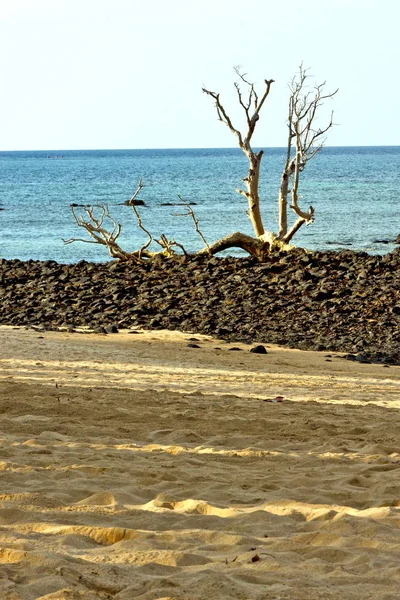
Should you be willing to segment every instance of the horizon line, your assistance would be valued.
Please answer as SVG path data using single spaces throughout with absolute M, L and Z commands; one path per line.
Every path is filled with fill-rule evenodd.
M 122 151 L 153 151 L 160 150 L 160 151 L 185 150 L 242 150 L 237 146 L 222 146 L 220 147 L 164 147 L 142 148 L 127 148 L 129 147 L 118 148 L 114 147 L 110 148 L 52 148 L 14 149 L 0 150 L 0 153 L 19 152 L 83 152 Z M 396 148 L 400 147 L 400 144 L 380 144 L 368 145 L 364 144 L 360 145 L 356 145 L 352 144 L 348 145 L 341 145 L 329 145 L 323 146 L 322 150 L 332 148 Z M 286 149 L 286 146 L 255 146 L 256 149 Z

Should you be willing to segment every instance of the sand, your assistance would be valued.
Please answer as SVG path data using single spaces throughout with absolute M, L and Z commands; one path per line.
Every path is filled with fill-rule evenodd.
M 400 367 L 351 363 L 334 355 L 269 347 L 267 356 L 249 353 L 249 346 L 197 336 L 199 348 L 187 348 L 191 335 L 174 332 L 136 332 L 104 336 L 39 331 L 0 327 L 1 486 L 0 491 L 0 598 L 7 600 L 179 599 L 390 600 L 400 598 Z M 243 351 L 229 351 L 234 345 Z

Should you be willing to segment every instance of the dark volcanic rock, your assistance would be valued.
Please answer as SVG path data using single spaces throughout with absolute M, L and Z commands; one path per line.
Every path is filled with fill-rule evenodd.
M 311 253 L 298 248 L 288 253 L 272 252 L 263 264 L 252 258 L 214 257 L 210 259 L 206 256 L 159 259 L 141 264 L 114 262 L 95 264 L 83 261 L 72 265 L 62 265 L 52 261 L 25 261 L 0 259 L 0 324 L 35 326 L 45 330 L 67 325 L 72 328 L 87 326 L 104 333 L 124 328 L 141 327 L 153 329 L 172 329 L 217 336 L 230 342 L 273 343 L 298 348 L 341 352 L 382 364 L 400 364 L 400 248 L 384 256 L 373 256 L 348 250 Z
M 105 327 L 101 326 L 97 327 L 96 326 L 93 330 L 94 333 L 101 334 L 106 334 L 107 332 Z
M 142 200 L 137 199 L 131 200 L 132 199 L 128 200 L 121 204 L 131 206 L 133 205 L 136 206 L 146 206 L 145 202 Z
M 251 354 L 252 353 L 261 354 L 267 354 L 267 352 L 266 348 L 262 345 L 258 345 L 250 349 Z

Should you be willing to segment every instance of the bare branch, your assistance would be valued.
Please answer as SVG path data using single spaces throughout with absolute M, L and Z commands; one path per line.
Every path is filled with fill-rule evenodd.
M 109 213 L 108 205 L 95 205 L 91 206 L 85 205 L 80 206 L 84 212 L 84 215 L 77 215 L 75 211 L 76 207 L 71 205 L 71 211 L 75 221 L 78 226 L 84 228 L 94 241 L 90 240 L 85 240 L 78 238 L 72 238 L 68 240 L 64 240 L 65 245 L 76 241 L 80 241 L 88 243 L 95 243 L 106 246 L 112 258 L 128 259 L 131 255 L 123 250 L 116 241 L 119 236 L 121 231 L 121 227 Z M 103 225 L 106 219 L 111 223 L 112 230 L 108 231 Z M 99 215 L 94 214 L 95 208 L 99 209 Z
M 220 101 L 219 95 L 204 88 L 202 90 L 214 99 L 219 119 L 226 124 L 229 128 L 238 138 L 239 146 L 249 160 L 249 168 L 247 177 L 243 181 L 246 183 L 247 191 L 237 190 L 239 194 L 244 195 L 248 201 L 248 215 L 253 227 L 255 235 L 258 237 L 265 233 L 260 210 L 259 187 L 259 177 L 261 160 L 263 155 L 262 150 L 257 153 L 253 152 L 251 145 L 251 140 L 257 123 L 260 117 L 260 112 L 265 101 L 269 94 L 271 86 L 274 80 L 264 80 L 265 88 L 260 100 L 253 84 L 247 79 L 246 75 L 242 74 L 239 67 L 235 67 L 235 71 L 241 81 L 234 83 L 237 94 L 239 103 L 245 112 L 247 123 L 247 131 L 245 136 L 238 130 L 233 127 L 232 123 Z M 247 100 L 244 100 L 240 84 L 241 83 L 245 84 L 248 89 L 248 93 Z
M 93 240 L 89 240 L 81 238 L 74 238 L 66 239 L 62 238 L 62 240 L 66 245 L 69 244 L 76 242 L 82 242 L 92 244 L 96 244 L 101 243 L 101 242 Z
M 184 205 L 186 209 L 186 215 L 191 217 L 194 223 L 196 231 L 201 238 L 205 246 L 205 248 L 209 249 L 209 245 L 207 242 L 198 225 L 199 221 L 195 215 L 194 211 L 193 210 L 184 198 L 182 198 L 178 193 L 178 197 Z
M 226 124 L 231 131 L 238 137 L 239 145 L 241 148 L 243 144 L 242 136 L 239 130 L 234 127 L 231 120 L 220 101 L 219 94 L 208 90 L 206 88 L 202 88 L 202 91 L 208 95 L 209 95 L 214 99 L 217 112 L 219 120 Z
M 260 101 L 256 104 L 254 112 L 250 120 L 248 130 L 246 137 L 244 141 L 244 145 L 246 149 L 250 149 L 250 142 L 255 129 L 256 124 L 259 119 L 259 114 L 262 107 L 265 101 L 269 94 L 271 86 L 274 81 L 273 79 L 269 80 L 265 80 L 265 86 L 266 84 L 265 90 L 262 96 Z
M 248 94 L 247 103 L 245 104 L 243 100 L 240 84 L 237 82 L 234 83 L 237 93 L 240 105 L 242 106 L 245 112 L 247 122 L 249 127 L 251 122 L 250 111 L 249 113 L 253 100 L 256 108 L 258 103 L 258 97 L 255 91 L 254 84 L 250 83 L 241 72 L 239 66 L 236 67 L 234 67 L 234 70 L 241 80 L 244 83 L 248 86 L 249 90 Z
M 282 239 L 284 243 L 288 244 L 300 228 L 306 221 L 304 219 L 300 218 L 299 218 L 293 225 L 291 229 L 288 232 Z
M 295 212 L 297 216 L 304 220 L 307 224 L 308 225 L 314 221 L 314 215 L 315 211 L 313 207 L 311 206 L 309 207 L 309 211 L 305 212 L 300 209 L 297 204 L 295 205 L 291 204 L 290 208 Z
M 240 189 L 241 188 L 236 188 L 236 192 L 239 194 L 245 196 L 248 200 L 250 196 L 250 194 L 249 193 L 245 191 Z
M 148 240 L 143 245 L 140 249 L 138 253 L 139 257 L 140 260 L 142 256 L 142 255 L 147 249 L 149 247 L 153 240 L 153 238 L 150 232 L 143 226 L 139 211 L 138 210 L 134 203 L 130 204 L 136 216 L 137 220 L 138 227 L 148 236 Z
M 142 178 L 140 178 L 138 184 L 137 188 L 132 197 L 123 204 L 130 206 L 134 206 L 135 204 L 135 200 L 136 200 L 138 195 L 143 188 L 144 186 L 142 182 Z
M 314 86 L 313 91 L 307 89 L 308 70 L 301 64 L 297 75 L 293 79 L 289 86 L 291 93 L 289 101 L 288 122 L 288 139 L 285 164 L 282 175 L 279 196 L 279 238 L 285 240 L 293 235 L 305 221 L 308 225 L 314 221 L 314 210 L 311 206 L 308 212 L 302 211 L 299 206 L 299 198 L 298 193 L 301 174 L 309 161 L 320 151 L 324 144 L 326 134 L 333 125 L 333 111 L 328 122 L 324 127 L 316 127 L 315 124 L 319 110 L 325 100 L 333 98 L 338 90 L 324 94 L 325 82 Z M 291 202 L 290 206 L 302 222 L 297 222 L 288 233 L 287 216 L 287 198 L 289 191 L 289 180 L 291 184 Z M 294 146 L 294 156 L 291 155 Z
M 203 254 L 207 253 L 214 255 L 224 250 L 235 247 L 241 248 L 251 255 L 255 256 L 261 261 L 267 254 L 270 246 L 269 242 L 264 241 L 239 232 L 235 232 L 211 244 L 208 249 L 206 247 L 197 254 Z
M 180 248 L 185 256 L 189 256 L 185 249 L 183 245 L 175 241 L 174 239 L 168 240 L 164 234 L 161 234 L 160 239 L 161 240 L 154 240 L 164 249 L 167 256 L 173 256 L 175 253 L 172 248 L 175 246 Z

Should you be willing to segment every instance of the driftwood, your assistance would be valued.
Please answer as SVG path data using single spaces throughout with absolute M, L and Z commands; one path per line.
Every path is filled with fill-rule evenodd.
M 261 213 L 259 191 L 260 167 L 264 151 L 254 151 L 251 144 L 255 129 L 260 119 L 260 114 L 270 93 L 274 79 L 265 79 L 262 94 L 258 94 L 255 87 L 239 69 L 235 69 L 239 81 L 234 84 L 238 102 L 245 114 L 247 128 L 243 133 L 236 127 L 221 100 L 219 93 L 203 88 L 203 92 L 213 99 L 218 117 L 236 137 L 240 148 L 248 159 L 249 167 L 247 175 L 243 180 L 246 189 L 237 189 L 238 193 L 247 199 L 247 214 L 252 225 L 254 236 L 239 232 L 232 233 L 210 244 L 206 240 L 199 227 L 199 221 L 190 206 L 195 202 L 188 202 L 178 195 L 180 202 L 176 204 L 185 207 L 185 213 L 177 216 L 190 216 L 204 247 L 196 253 L 213 255 L 230 248 L 240 248 L 261 260 L 267 256 L 272 246 L 287 248 L 295 234 L 304 224 L 308 225 L 314 221 L 314 208 L 303 209 L 300 205 L 300 177 L 308 163 L 323 147 L 327 133 L 333 125 L 333 112 L 323 128 L 316 125 L 318 113 L 325 101 L 333 98 L 338 91 L 324 93 L 325 83 L 315 85 L 311 92 L 308 88 L 308 74 L 301 64 L 298 73 L 289 86 L 290 92 L 287 123 L 288 131 L 285 160 L 279 188 L 278 201 L 279 212 L 278 233 L 265 230 Z M 143 260 L 159 254 L 170 256 L 174 254 L 177 247 L 186 255 L 184 247 L 174 240 L 168 240 L 163 233 L 157 241 L 144 225 L 137 206 L 145 206 L 145 202 L 137 197 L 143 187 L 142 178 L 132 197 L 123 203 L 133 209 L 138 227 L 146 234 L 147 240 L 140 249 L 133 252 L 126 252 L 116 243 L 122 228 L 111 216 L 107 205 L 70 205 L 76 225 L 84 228 L 92 240 L 74 239 L 64 240 L 67 244 L 77 241 L 106 245 L 112 258 Z M 153 241 L 162 248 L 161 252 L 153 252 L 149 249 Z M 288 207 L 293 212 L 296 220 L 289 226 Z M 79 207 L 83 212 L 78 216 L 74 209 Z M 163 203 L 163 207 L 174 203 Z M 395 243 L 400 243 L 400 237 Z

